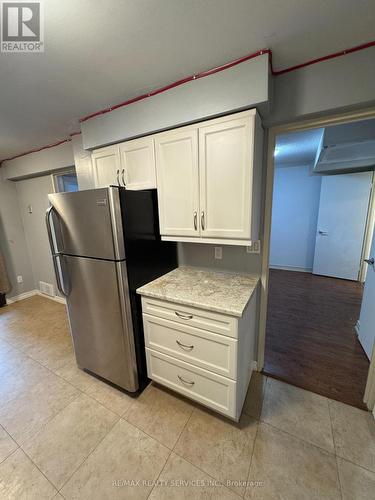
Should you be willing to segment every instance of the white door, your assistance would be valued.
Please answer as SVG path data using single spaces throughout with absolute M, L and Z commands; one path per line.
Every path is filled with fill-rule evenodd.
M 118 148 L 117 146 L 110 146 L 93 152 L 92 157 L 92 161 L 94 180 L 96 188 L 105 187 L 111 185 L 116 185 L 120 184 L 120 160 Z
M 372 174 L 367 172 L 349 174 L 324 176 L 322 180 L 315 250 L 313 269 L 314 274 L 322 275 L 358 281 L 361 262 L 361 257 L 371 188 Z
M 375 231 L 374 233 L 370 255 L 368 260 L 373 263 L 368 264 L 368 269 L 367 271 L 363 297 L 359 321 L 359 339 L 366 354 L 369 359 L 371 358 L 375 337 L 375 279 Z
M 199 158 L 200 180 L 200 208 L 201 236 L 209 238 L 250 239 L 251 229 L 252 186 L 253 164 L 254 134 L 254 116 L 216 123 L 199 129 Z
M 156 188 L 155 159 L 154 146 L 154 141 L 152 137 L 147 137 L 125 142 L 119 146 L 121 161 L 121 169 L 120 178 L 129 190 L 136 190 Z
M 198 133 L 196 129 L 181 129 L 156 136 L 155 140 L 156 156 L 156 165 L 160 223 L 161 234 L 165 236 L 199 236 L 200 232 L 198 223 L 199 207 L 198 140 Z

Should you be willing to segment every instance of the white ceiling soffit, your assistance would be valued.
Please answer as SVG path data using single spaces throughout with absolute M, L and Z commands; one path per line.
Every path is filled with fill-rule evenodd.
M 318 150 L 316 161 L 314 168 L 314 172 L 319 173 L 333 173 L 363 170 L 373 170 L 375 165 L 375 120 L 366 120 L 357 122 L 329 127 L 326 128 L 321 145 Z
M 276 167 L 291 166 L 302 166 L 314 164 L 318 148 L 323 136 L 324 131 L 323 127 L 318 129 L 315 129 L 279 135 L 276 139 L 276 146 L 274 155 Z
M 273 49 L 275 69 L 282 68 L 372 40 L 374 33 L 375 4 L 374 0 L 314 0 L 235 0 L 63 0 L 44 0 L 45 22 L 45 52 L 38 54 L 0 54 L 1 89 L 0 100 L 0 159 L 57 141 L 78 129 L 78 118 L 194 73 L 216 66 L 266 47 Z

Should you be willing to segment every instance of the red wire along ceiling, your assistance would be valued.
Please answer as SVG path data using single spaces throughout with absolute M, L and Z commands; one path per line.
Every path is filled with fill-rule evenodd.
M 302 68 L 308 66 L 363 50 L 375 46 L 375 41 L 371 41 L 357 46 L 307 61 L 306 62 L 279 70 L 273 68 L 272 49 L 264 49 L 229 62 L 223 65 L 183 78 L 165 86 L 146 93 L 104 109 L 98 111 L 83 117 L 78 121 L 81 123 L 100 115 L 108 113 L 112 111 L 167 91 L 171 89 L 192 81 L 206 77 L 225 70 L 262 55 L 268 54 L 270 67 L 272 75 L 279 76 Z M 0 163 L 18 158 L 28 154 L 37 152 L 57 146 L 67 142 L 71 141 L 73 136 L 80 134 L 82 132 L 75 132 L 67 138 L 54 143 L 19 154 L 3 160 Z

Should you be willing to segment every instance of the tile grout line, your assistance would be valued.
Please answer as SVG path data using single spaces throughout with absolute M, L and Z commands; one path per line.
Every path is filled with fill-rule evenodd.
M 42 475 L 48 482 L 53 488 L 56 492 L 56 493 L 53 498 L 55 497 L 58 492 L 58 490 L 54 484 L 51 481 L 44 473 L 39 467 L 24 450 L 23 450 L 22 447 L 18 448 L 28 459 L 38 470 Z
M 83 394 L 89 397 L 102 406 L 108 410 L 114 413 L 121 418 L 122 416 L 112 409 L 103 404 L 90 394 L 83 390 L 78 387 L 68 380 L 63 377 L 57 373 L 51 368 L 42 364 L 40 361 L 35 359 L 25 352 L 18 347 L 16 347 L 10 344 L 10 346 L 16 350 L 20 353 L 36 363 L 41 367 L 44 368 L 64 382 L 71 386 L 73 388 L 82 394 L 77 395 L 76 399 Z M 71 360 L 65 364 L 58 368 L 58 370 L 62 369 L 69 364 Z M 55 416 L 68 406 L 70 403 L 67 404 L 67 405 L 57 412 Z M 74 355 L 73 356 L 73 360 L 75 360 Z M 120 390 L 119 393 L 123 394 Z M 91 375 L 86 374 L 89 376 Z M 85 373 L 87 372 L 82 372 Z
M 225 486 L 225 485 L 222 481 L 217 479 L 209 473 L 196 464 L 195 464 L 185 457 L 176 451 L 175 449 L 184 431 L 193 415 L 193 414 L 197 409 L 197 407 L 194 407 L 193 411 L 190 416 L 179 436 L 172 451 L 175 454 L 180 458 L 184 460 L 194 467 L 201 471 L 204 474 L 221 484 L 222 487 L 231 492 L 235 494 L 240 498 L 242 498 L 242 496 L 240 495 L 235 491 Z
M 105 435 L 101 438 L 82 462 L 74 471 L 58 490 L 58 494 L 59 492 L 61 495 L 61 491 L 72 478 L 85 463 L 92 454 L 98 447 L 119 422 L 122 418 L 120 416 L 113 424 Z M 117 413 L 116 416 L 118 416 Z M 65 498 L 63 495 L 62 496 Z
M 169 451 L 168 457 L 167 457 L 165 462 L 160 472 L 157 476 L 155 480 L 155 483 L 157 483 L 157 482 L 159 479 L 166 466 L 167 463 L 173 451 L 171 449 L 167 448 Z M 154 484 L 146 498 L 146 500 L 149 498 L 156 487 L 156 484 L 155 484 Z
M 322 447 L 304 439 L 278 427 L 263 420 L 259 420 L 261 423 L 271 427 L 276 430 L 281 432 L 304 443 L 314 447 L 332 456 L 336 456 L 335 452 L 333 452 L 329 451 Z
M 12 348 L 33 361 L 42 367 L 47 369 L 51 373 L 78 391 L 78 393 L 74 399 L 68 403 L 49 419 L 42 426 L 37 432 L 25 440 L 23 444 L 19 444 L 8 432 L 5 428 L 4 430 L 18 446 L 2 463 L 6 460 L 18 450 L 20 449 L 53 487 L 56 491 L 56 496 L 65 485 L 84 463 L 102 441 L 119 421 L 122 417 L 112 410 L 111 410 L 92 397 L 56 373 L 50 368 L 42 364 L 40 361 L 33 358 L 21 349 L 6 341 L 5 342 Z M 40 469 L 38 466 L 23 448 L 23 445 L 26 441 L 35 437 L 40 432 L 55 418 L 71 404 L 79 398 L 83 394 L 85 395 L 103 407 L 117 416 L 118 418 L 113 425 L 84 460 L 62 485 L 59 490 Z M 59 368 L 59 369 L 70 364 L 68 362 Z
M 343 491 L 340 477 L 338 460 L 336 443 L 334 434 L 333 423 L 331 412 L 330 403 L 328 399 L 327 402 L 329 416 L 331 429 L 332 438 L 334 447 L 334 451 L 336 468 L 337 477 L 340 493 L 341 499 L 343 500 Z
M 247 482 L 249 482 L 250 474 L 251 467 L 254 455 L 254 454 L 256 443 L 258 436 L 260 424 L 260 420 L 257 420 L 257 426 L 255 435 L 254 440 L 252 451 L 249 463 L 247 475 Z M 245 498 L 247 492 L 248 486 L 246 484 L 244 495 L 243 493 L 242 497 Z

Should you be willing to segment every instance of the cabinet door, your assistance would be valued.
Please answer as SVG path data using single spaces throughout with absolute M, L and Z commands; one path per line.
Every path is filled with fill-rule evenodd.
M 147 137 L 125 142 L 119 146 L 121 161 L 121 171 L 120 176 L 121 180 L 125 182 L 127 189 L 132 190 L 151 189 L 156 187 L 155 161 L 154 142 L 152 137 Z
M 187 130 L 183 129 L 161 134 L 155 138 L 156 154 L 156 165 L 161 235 L 168 236 L 199 236 L 200 232 L 198 223 L 199 209 L 198 137 L 198 130 L 191 128 Z
M 119 183 L 120 165 L 119 151 L 117 146 L 111 146 L 94 151 L 92 155 L 92 161 L 94 180 L 96 188 L 105 187 L 112 185 L 116 185 Z
M 199 159 L 200 181 L 200 209 L 201 237 L 212 238 L 250 239 L 251 229 L 252 186 L 253 168 L 254 130 L 254 117 L 250 116 L 226 121 L 219 119 L 215 123 L 199 129 Z

